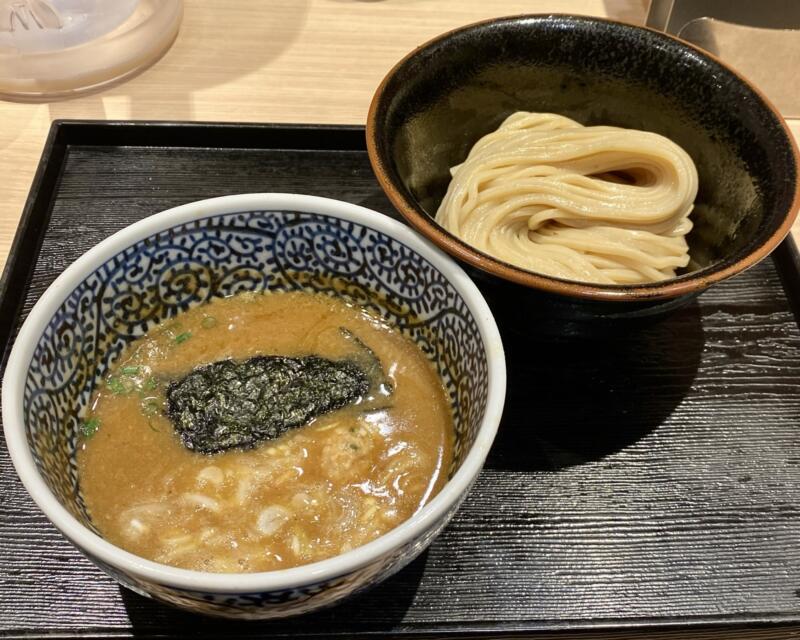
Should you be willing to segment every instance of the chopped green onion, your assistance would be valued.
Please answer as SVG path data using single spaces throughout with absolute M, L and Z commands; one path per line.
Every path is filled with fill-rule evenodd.
M 147 391 L 151 391 L 156 389 L 158 385 L 157 380 L 153 377 L 149 377 L 142 385 L 143 390 Z
M 191 332 L 187 331 L 176 336 L 174 341 L 178 344 L 180 344 L 188 340 L 191 336 Z
M 160 405 L 156 400 L 152 398 L 147 398 L 142 404 L 142 410 L 145 416 L 153 416 L 158 414 L 160 410 Z
M 121 373 L 124 375 L 134 375 L 138 374 L 140 370 L 140 366 L 126 366 L 121 369 Z
M 211 329 L 217 325 L 217 321 L 214 317 L 210 316 L 205 316 L 201 322 L 201 326 L 206 329 Z
M 107 381 L 107 386 L 109 390 L 113 393 L 118 395 L 126 392 L 126 388 L 124 384 L 117 378 L 112 376 Z
M 89 438 L 95 434 L 98 429 L 100 425 L 100 420 L 95 417 L 86 421 L 81 425 L 80 430 L 82 434 L 85 438 Z

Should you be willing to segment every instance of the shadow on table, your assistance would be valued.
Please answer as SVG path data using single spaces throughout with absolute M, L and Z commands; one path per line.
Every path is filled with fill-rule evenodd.
M 494 446 L 487 461 L 487 467 L 522 471 L 555 470 L 601 459 L 632 445 L 659 427 L 689 394 L 698 369 L 704 344 L 700 309 L 696 300 L 665 318 L 646 325 L 623 325 L 608 334 L 563 337 L 538 331 L 536 309 L 524 309 L 524 300 L 516 299 L 489 300 L 502 334 L 507 359 L 508 389 L 504 414 Z
M 129 618 L 134 637 L 148 638 L 175 633 L 187 636 L 222 638 L 285 637 L 307 634 L 337 634 L 348 638 L 358 633 L 386 634 L 398 628 L 412 604 L 425 569 L 427 555 L 426 551 L 412 563 L 382 583 L 329 609 L 298 617 L 272 621 L 239 621 L 215 618 L 189 613 L 138 595 L 120 586 L 123 603 Z

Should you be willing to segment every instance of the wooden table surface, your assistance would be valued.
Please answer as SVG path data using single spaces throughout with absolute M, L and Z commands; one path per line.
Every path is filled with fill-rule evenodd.
M 41 104 L 22 104 L 0 101 L 0 268 L 5 262 L 51 121 L 58 118 L 97 119 L 134 119 L 364 124 L 371 95 L 387 71 L 407 52 L 440 32 L 492 16 L 555 11 L 607 16 L 627 21 L 644 22 L 648 0 L 400 0 L 185 0 L 185 16 L 176 43 L 158 63 L 127 82 L 86 97 Z
M 51 121 L 57 118 L 330 123 L 363 124 L 374 89 L 393 64 L 412 48 L 448 29 L 493 16 L 543 12 L 563 12 L 596 15 L 643 24 L 649 0 L 258 0 L 225 0 L 185 0 L 185 17 L 175 44 L 158 63 L 129 81 L 96 94 L 44 104 L 23 104 L 0 101 L 0 269 L 6 259 Z

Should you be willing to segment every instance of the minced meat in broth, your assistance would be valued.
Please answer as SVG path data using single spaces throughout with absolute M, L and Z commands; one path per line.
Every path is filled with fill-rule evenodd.
M 286 568 L 328 558 L 368 542 L 403 522 L 440 490 L 451 461 L 453 433 L 451 416 L 440 379 L 422 352 L 404 337 L 361 309 L 323 295 L 300 293 L 247 294 L 217 300 L 186 312 L 131 344 L 101 383 L 84 423 L 78 459 L 81 488 L 94 524 L 107 540 L 142 557 L 179 567 L 214 572 L 251 572 Z M 230 359 L 238 362 L 266 354 L 300 358 L 311 355 L 338 361 L 364 362 L 364 347 L 377 355 L 387 382 L 382 393 L 368 396 L 250 448 L 237 447 L 210 456 L 186 449 L 166 414 L 165 393 L 170 383 L 183 378 L 198 366 Z

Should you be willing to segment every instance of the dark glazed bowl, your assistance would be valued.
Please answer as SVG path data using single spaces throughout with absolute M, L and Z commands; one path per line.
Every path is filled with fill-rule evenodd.
M 692 298 L 706 287 L 746 269 L 768 255 L 789 232 L 799 205 L 797 148 L 782 118 L 761 92 L 720 61 L 682 41 L 656 31 L 595 18 L 559 15 L 509 17 L 475 24 L 442 35 L 409 54 L 390 71 L 373 97 L 367 123 L 367 148 L 377 179 L 394 205 L 412 226 L 452 255 L 480 270 L 477 274 L 492 288 L 505 289 L 532 304 L 545 299 L 558 316 L 571 318 L 638 317 L 659 314 Z M 517 110 L 561 113 L 586 125 L 605 124 L 655 131 L 672 139 L 690 153 L 699 171 L 699 191 L 688 243 L 696 269 L 665 281 L 643 285 L 595 285 L 569 281 L 529 272 L 477 251 L 440 227 L 433 218 L 450 180 L 449 168 L 463 161 L 472 145 Z M 539 296 L 521 295 L 520 284 L 541 292 Z

